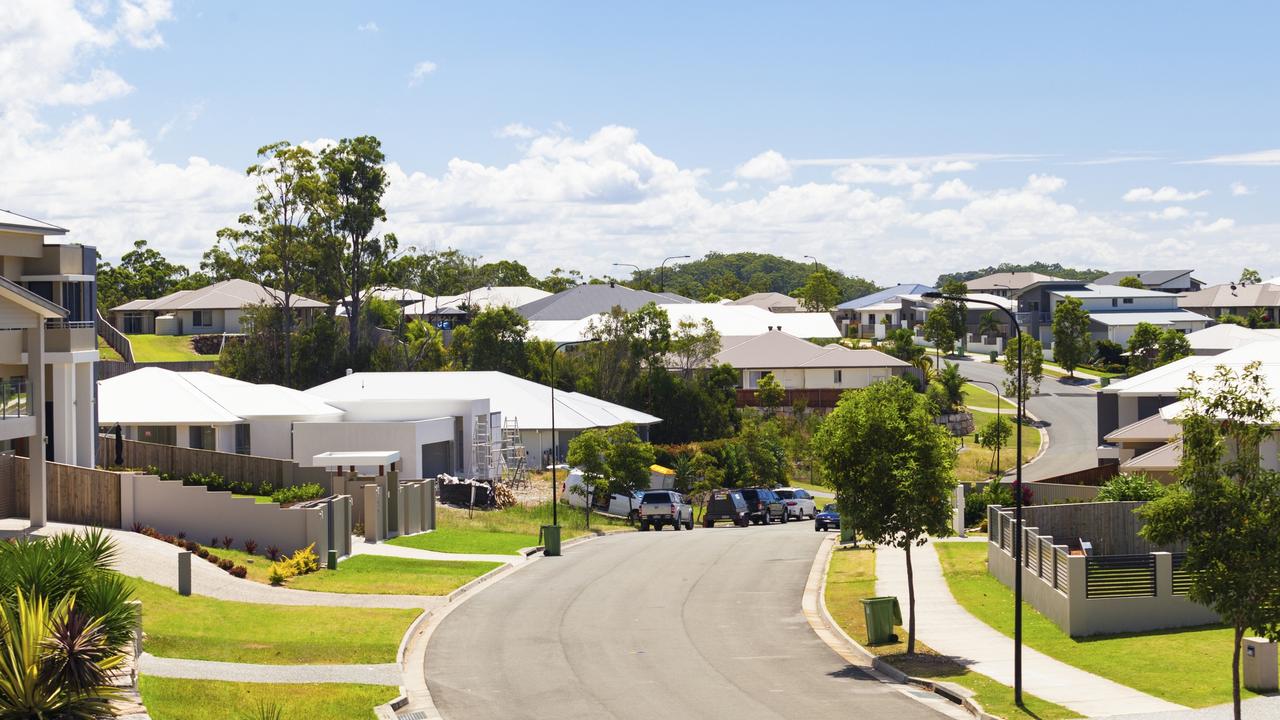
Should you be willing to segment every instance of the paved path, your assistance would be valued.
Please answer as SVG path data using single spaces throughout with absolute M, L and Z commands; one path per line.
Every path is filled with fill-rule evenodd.
M 912 554 L 917 597 L 917 632 L 920 639 L 938 652 L 952 656 L 972 670 L 1012 687 L 1013 681 L 1013 643 L 1011 639 L 977 619 L 956 602 L 947 585 L 933 543 L 914 548 Z M 1023 678 L 1025 691 L 1088 717 L 1111 715 L 1120 709 L 1134 713 L 1156 713 L 1183 710 L 1187 708 L 1148 695 L 1066 664 L 1023 646 Z M 877 594 L 898 596 L 905 619 L 908 598 L 904 551 L 882 546 L 876 552 Z
M 365 554 L 413 559 L 453 561 L 477 561 L 507 563 L 518 563 L 527 559 L 522 555 L 485 554 L 465 553 L 449 553 L 419 549 L 385 543 L 369 543 L 360 538 L 352 536 L 352 556 Z
M 1110 716 L 1108 720 L 1233 720 L 1233 708 L 1231 703 L 1208 708 L 1171 712 L 1134 714 Z M 1280 697 L 1259 697 L 1242 702 L 1242 716 L 1244 720 L 1280 720 Z
M 144 652 L 139 659 L 139 673 L 151 676 L 239 682 L 274 683 L 352 683 L 399 686 L 401 681 L 401 666 L 397 663 L 362 665 L 274 665 L 234 663 L 157 657 Z
M 280 588 L 236 577 L 197 557 L 192 558 L 192 589 L 194 594 L 232 601 L 299 606 L 333 606 L 338 607 L 431 609 L 448 603 L 445 597 L 336 593 Z M 176 546 L 130 531 L 107 529 L 107 533 L 117 545 L 120 554 L 115 568 L 124 575 L 140 578 L 177 590 L 177 557 L 180 551 Z M 0 537 L 25 534 L 27 519 L 0 519 Z M 51 523 L 34 533 L 40 536 L 84 530 L 83 526 Z
M 1045 376 L 1041 385 L 1041 392 L 1027 400 L 1027 412 L 1042 421 L 1049 438 L 1049 445 L 1040 457 L 1024 468 L 1024 479 L 1028 481 L 1041 480 L 1096 466 L 1097 437 L 1096 392 L 1088 387 Z M 995 383 L 1002 388 L 1007 377 L 1002 365 L 962 360 L 958 363 L 965 377 Z M 984 384 L 977 386 L 989 390 Z
M 840 717 L 871 717 L 910 720 L 942 717 L 891 686 L 880 683 L 842 659 L 813 633 L 802 611 L 802 593 L 822 536 L 808 522 L 764 527 L 699 529 L 691 532 L 629 533 L 608 536 L 566 550 L 562 557 L 537 560 L 469 599 L 442 620 L 427 643 L 425 672 L 431 695 L 442 716 L 451 720 L 543 718 L 644 719 L 671 717 L 757 719 Z

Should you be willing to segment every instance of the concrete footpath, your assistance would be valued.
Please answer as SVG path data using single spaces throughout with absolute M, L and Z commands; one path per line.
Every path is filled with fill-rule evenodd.
M 1013 686 L 1013 640 L 974 617 L 957 603 L 948 588 L 934 546 L 932 542 L 912 549 L 917 602 L 917 631 L 919 639 L 940 653 L 951 656 L 970 669 L 1007 685 Z M 1023 646 L 1023 679 L 1025 692 L 1065 707 L 1086 717 L 1101 717 L 1124 713 L 1164 713 L 1187 710 L 1182 706 L 1168 702 L 1071 666 Z M 876 552 L 877 594 L 898 596 L 906 620 L 908 595 L 904 552 L 897 548 L 882 546 Z
M 356 665 L 277 665 L 237 663 L 157 657 L 144 652 L 139 659 L 138 669 L 142 675 L 162 677 L 254 683 L 275 683 L 288 684 L 311 683 L 350 683 L 399 686 L 402 680 L 402 671 L 399 663 Z

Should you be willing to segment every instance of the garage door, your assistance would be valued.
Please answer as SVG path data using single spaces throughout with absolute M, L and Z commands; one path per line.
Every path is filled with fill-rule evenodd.
M 442 473 L 454 474 L 452 442 L 443 441 L 434 443 L 425 444 L 421 445 L 421 470 L 423 478 L 433 478 Z

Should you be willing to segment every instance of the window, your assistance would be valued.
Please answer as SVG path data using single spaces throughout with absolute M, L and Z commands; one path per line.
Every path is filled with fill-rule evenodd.
M 1125 304 L 1133 304 L 1133 298 L 1123 298 L 1122 303 Z
M 211 310 L 192 310 L 192 327 L 212 327 L 213 323 Z
M 176 445 L 176 426 L 140 426 L 137 430 L 137 439 L 144 442 L 167 445 Z
M 213 426 L 191 426 L 189 429 L 189 447 L 196 449 L 200 449 L 211 450 L 215 449 L 215 435 Z
M 235 425 L 235 452 L 238 454 L 247 455 L 251 454 L 250 431 L 250 425 L 243 423 Z
M 758 388 L 759 381 L 765 376 L 771 374 L 770 371 L 764 370 L 749 370 L 747 377 L 747 389 L 754 389 Z
M 833 372 L 833 382 L 838 385 L 843 383 L 842 370 L 840 369 L 835 369 Z
M 123 319 L 123 332 L 127 334 L 139 334 L 143 333 L 144 324 L 143 317 L 143 313 L 139 312 L 125 312 Z
M 1111 303 L 1112 307 L 1116 307 L 1118 306 L 1118 302 L 1116 298 L 1111 298 Z

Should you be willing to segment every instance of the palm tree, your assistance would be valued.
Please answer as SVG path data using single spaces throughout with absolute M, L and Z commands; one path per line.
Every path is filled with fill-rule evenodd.
M 992 336 L 999 335 L 1001 331 L 1001 326 L 996 317 L 994 309 L 983 313 L 980 317 L 978 325 L 978 333 L 982 336 Z

